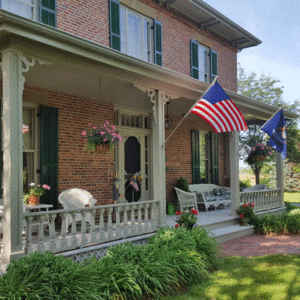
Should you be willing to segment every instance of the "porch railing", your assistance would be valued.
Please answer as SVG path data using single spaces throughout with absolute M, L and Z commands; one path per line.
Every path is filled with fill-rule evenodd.
M 26 236 L 25 253 L 28 254 L 37 251 L 43 252 L 49 250 L 52 252 L 59 252 L 79 248 L 90 245 L 117 240 L 123 238 L 140 235 L 155 231 L 158 227 L 158 222 L 159 200 L 147 201 L 88 207 L 80 209 L 64 210 L 57 210 L 23 214 L 27 224 L 26 229 Z M 68 232 L 66 223 L 68 214 L 72 215 L 72 227 L 71 232 Z M 86 216 L 89 212 L 92 216 L 90 226 L 87 227 Z M 82 221 L 78 227 L 75 219 L 78 214 L 82 216 Z M 45 229 L 46 223 L 49 223 L 49 235 Z M 38 228 L 37 232 L 33 235 L 33 228 Z M 60 222 L 55 222 L 59 216 Z
M 254 203 L 254 211 L 256 212 L 278 208 L 282 207 L 282 199 L 280 199 L 280 193 L 281 189 L 273 188 L 275 189 L 268 189 L 259 191 L 245 192 L 240 192 L 240 202 L 241 204 L 248 203 Z

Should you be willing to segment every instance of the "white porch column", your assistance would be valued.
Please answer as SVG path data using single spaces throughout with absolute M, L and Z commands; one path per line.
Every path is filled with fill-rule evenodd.
M 276 153 L 276 176 L 277 188 L 281 189 L 280 194 L 280 199 L 282 203 L 282 207 L 285 207 L 284 202 L 284 182 L 283 165 L 283 160 L 280 153 L 277 150 Z
M 238 145 L 239 141 L 239 132 L 237 131 L 233 131 L 235 132 L 230 132 L 229 142 L 230 154 L 230 174 L 231 196 L 231 215 L 235 216 L 236 214 L 235 210 L 240 206 L 239 187 L 239 149 Z
M 154 93 L 148 92 L 154 105 L 153 110 L 153 115 L 154 119 L 152 141 L 152 158 L 153 166 L 152 170 L 153 178 L 153 196 L 154 200 L 160 200 L 159 215 L 159 226 L 166 226 L 166 201 L 165 166 L 165 150 L 164 143 L 165 139 L 164 118 L 164 105 L 166 101 L 165 94 L 157 90 L 152 92 Z
M 33 63 L 29 63 L 27 59 L 21 55 L 9 49 L 2 51 L 3 90 L 3 164 L 3 188 L 4 215 L 3 228 L 3 238 L 2 263 L 8 264 L 12 258 L 23 255 L 22 235 L 23 219 L 22 205 L 23 191 L 23 148 L 22 125 L 22 97 L 25 79 L 22 75 L 22 72 L 26 72 Z

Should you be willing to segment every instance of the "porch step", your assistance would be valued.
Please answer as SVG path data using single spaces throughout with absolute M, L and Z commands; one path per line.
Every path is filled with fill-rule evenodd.
M 216 239 L 218 243 L 220 243 L 237 238 L 244 236 L 246 236 L 254 233 L 254 226 L 250 225 L 246 226 L 235 225 L 222 228 L 216 229 L 209 232 L 208 235 L 215 238 Z
M 228 217 L 228 219 L 224 220 L 207 223 L 200 225 L 203 228 L 208 232 L 218 229 L 220 229 L 235 225 L 239 224 L 238 223 L 238 218 L 234 217 Z

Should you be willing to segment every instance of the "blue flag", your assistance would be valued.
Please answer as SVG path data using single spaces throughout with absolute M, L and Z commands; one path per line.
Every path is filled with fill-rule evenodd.
M 282 158 L 285 159 L 287 155 L 287 149 L 285 120 L 284 115 L 282 110 L 280 110 L 273 118 L 267 121 L 265 125 L 260 129 L 270 136 L 270 140 L 268 143 L 269 146 L 271 146 L 281 153 Z

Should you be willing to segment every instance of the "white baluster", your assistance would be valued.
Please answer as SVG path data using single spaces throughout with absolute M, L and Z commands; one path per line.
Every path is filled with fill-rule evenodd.
M 66 219 L 68 214 L 69 213 L 65 212 L 60 214 L 62 220 L 61 229 L 61 235 L 60 248 L 62 249 L 66 249 L 67 247 L 66 231 L 67 231 Z
M 128 211 L 128 207 L 126 204 L 124 207 L 124 216 L 123 220 L 124 232 L 124 237 L 127 237 L 128 233 L 128 217 L 127 215 Z
M 149 221 L 149 216 L 148 214 L 149 204 L 148 202 L 145 206 L 145 218 L 144 216 L 145 228 L 147 232 L 148 232 L 150 228 L 148 227 L 150 227 L 149 224 L 150 226 Z
M 86 217 L 87 211 L 83 211 L 81 212 L 82 216 L 81 233 L 81 246 L 83 246 L 87 244 L 87 235 L 86 231 L 87 233 L 86 222 Z
M 135 225 L 135 217 L 134 210 L 136 209 L 136 205 L 131 205 L 131 220 L 130 233 L 133 234 L 136 232 Z
M 53 252 L 55 252 L 57 250 L 55 238 L 55 219 L 57 215 L 56 213 L 52 214 L 49 214 L 49 223 L 50 221 L 49 227 L 50 243 L 49 250 Z
M 91 212 L 92 217 L 91 224 L 91 234 L 90 232 L 91 239 L 91 243 L 95 243 L 97 239 L 96 240 L 95 227 L 95 221 L 96 209 L 93 209 Z
M 26 232 L 26 240 L 25 253 L 28 254 L 32 253 L 33 252 L 32 243 L 32 227 L 33 217 L 31 216 L 25 216 L 25 219 L 27 223 Z
M 45 248 L 44 231 L 44 224 L 46 220 L 46 215 L 39 215 L 38 218 L 39 225 L 38 242 L 37 251 L 41 252 L 45 252 Z
M 99 222 L 100 232 L 100 240 L 105 240 L 106 237 L 104 231 L 104 215 L 105 209 L 100 209 L 100 218 Z
M 78 244 L 76 236 L 77 231 L 76 224 L 76 217 L 78 213 L 76 210 L 75 212 L 71 212 L 72 219 L 72 223 L 71 240 L 71 245 L 74 247 L 78 246 Z
M 120 218 L 120 215 L 121 207 L 117 207 L 115 208 L 116 212 L 116 236 L 119 237 L 121 236 Z
M 111 238 L 113 236 L 112 223 L 112 215 L 113 209 L 111 206 L 108 210 L 108 238 Z

